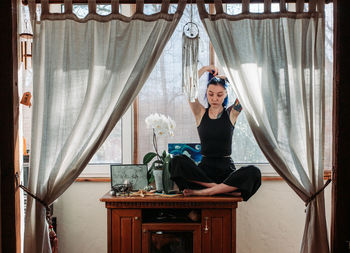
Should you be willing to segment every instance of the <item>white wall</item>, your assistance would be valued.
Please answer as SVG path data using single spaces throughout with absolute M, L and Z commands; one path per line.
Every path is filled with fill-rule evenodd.
M 110 183 L 96 182 L 75 182 L 54 204 L 54 214 L 57 218 L 57 232 L 60 253 L 103 253 L 107 252 L 107 212 L 103 202 L 98 201 L 110 188 Z
M 248 202 L 241 203 L 237 211 L 237 253 L 295 253 L 300 251 L 300 244 L 303 234 L 305 218 L 305 205 L 284 181 L 263 181 L 262 187 L 259 190 Z M 327 223 L 329 232 L 330 225 L 331 189 L 331 184 L 325 189 Z
M 287 184 L 282 181 L 264 181 L 258 192 L 247 202 L 240 202 L 237 213 L 237 253 L 294 253 L 299 252 L 300 242 L 303 234 L 305 215 L 305 207 L 303 203 L 295 193 L 291 190 Z M 59 251 L 62 253 L 94 253 L 107 252 L 107 213 L 103 203 L 98 200 L 110 189 L 110 183 L 92 182 L 76 182 L 64 193 L 54 205 L 54 215 L 57 216 L 59 245 Z M 330 222 L 330 208 L 331 184 L 325 190 L 328 225 Z

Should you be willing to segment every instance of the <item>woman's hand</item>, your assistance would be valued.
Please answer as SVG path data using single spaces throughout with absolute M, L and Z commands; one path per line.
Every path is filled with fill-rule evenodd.
M 212 65 L 210 65 L 202 67 L 206 70 L 204 71 L 211 72 L 215 77 L 218 73 L 218 68 L 216 66 Z M 213 70 L 214 72 L 214 73 L 212 72 Z
M 236 125 L 235 124 L 239 115 L 242 110 L 242 107 L 238 99 L 239 98 L 237 98 L 232 106 L 231 105 L 229 109 L 230 111 L 230 118 L 232 125 Z
M 199 68 L 198 75 L 199 79 L 205 72 L 209 72 L 213 74 L 215 77 L 218 73 L 218 68 L 216 66 L 212 65 L 207 65 L 209 66 L 203 66 L 200 70 Z
M 238 99 L 239 98 L 237 98 L 234 103 L 233 105 L 233 109 L 237 111 L 237 112 L 241 112 L 242 111 L 242 107 Z

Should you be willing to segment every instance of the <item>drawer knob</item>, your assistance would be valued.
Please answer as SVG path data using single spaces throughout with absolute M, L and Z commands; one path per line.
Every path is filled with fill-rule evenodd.
M 208 217 L 204 217 L 205 222 L 204 233 L 208 233 L 209 228 L 208 227 Z

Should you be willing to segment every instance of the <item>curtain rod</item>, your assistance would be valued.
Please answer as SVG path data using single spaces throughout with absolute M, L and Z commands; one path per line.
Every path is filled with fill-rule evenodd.
M 144 4 L 161 4 L 163 0 L 144 0 Z M 120 5 L 121 4 L 135 4 L 137 0 L 119 0 Z M 222 0 L 222 3 L 242 3 L 242 0 Z M 65 0 L 49 0 L 50 5 L 51 4 L 63 4 Z M 72 2 L 75 4 L 87 4 L 88 0 L 73 0 Z M 107 4 L 111 3 L 111 0 L 96 0 L 97 5 L 98 4 Z M 250 0 L 250 3 L 264 3 L 264 0 Z M 297 1 L 295 0 L 285 0 L 286 3 L 294 3 Z M 214 3 L 214 0 L 204 0 L 205 3 Z M 28 5 L 28 0 L 21 0 L 24 5 Z M 187 3 L 196 3 L 196 0 L 187 0 Z M 281 1 L 279 0 L 271 0 L 272 3 L 278 3 Z M 177 0 L 170 0 L 170 3 L 176 3 L 179 1 Z M 325 3 L 329 3 L 334 1 L 333 0 L 325 0 Z M 40 3 L 42 1 L 40 0 L 36 0 L 36 3 Z M 308 3 L 308 0 L 306 0 L 303 2 Z

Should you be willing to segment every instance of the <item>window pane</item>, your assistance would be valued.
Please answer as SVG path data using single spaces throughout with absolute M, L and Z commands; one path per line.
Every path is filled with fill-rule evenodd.
M 167 142 L 188 142 L 199 142 L 195 121 L 189 106 L 187 100 L 182 93 L 182 35 L 183 26 L 190 20 L 191 7 L 187 5 L 182 18 L 179 23 L 173 35 L 167 44 L 159 60 L 147 81 L 138 96 L 138 162 L 142 162 L 142 158 L 148 152 L 153 151 L 152 140 L 152 130 L 146 128 L 145 119 L 150 113 L 161 113 L 169 116 L 176 121 L 175 133 L 174 137 L 160 138 L 158 142 L 159 150 L 167 150 Z M 209 65 L 209 39 L 203 27 L 198 15 L 197 6 L 193 4 L 193 21 L 199 26 L 199 66 Z M 177 5 L 170 5 L 169 12 L 173 12 Z M 153 9 L 154 7 L 150 5 L 145 5 L 145 12 L 149 8 Z
M 85 4 L 73 4 L 73 13 L 79 18 L 83 18 L 87 16 L 88 12 L 88 6 Z M 62 5 L 63 10 L 64 9 L 64 5 Z
M 111 14 L 112 8 L 111 10 L 111 5 L 109 4 L 97 4 L 96 9 L 96 13 L 100 15 L 105 16 Z
M 226 13 L 230 15 L 234 15 L 241 14 L 242 12 L 242 4 L 238 3 L 239 4 L 226 4 Z M 262 3 L 253 3 L 249 4 L 249 12 L 254 13 L 263 13 L 264 11 L 264 4 Z M 271 6 L 271 12 L 279 12 L 280 8 L 280 7 L 279 3 L 272 3 Z
M 241 14 L 242 12 L 242 4 L 226 4 L 226 13 L 230 15 L 234 15 Z
M 324 158 L 325 164 L 325 169 L 332 170 L 332 148 L 333 140 L 332 136 L 333 128 L 333 118 L 332 114 L 333 106 L 333 3 L 329 3 L 331 4 L 326 4 L 325 9 L 325 70 L 325 80 L 326 84 L 325 95 L 326 99 L 325 108 L 325 119 L 327 119 L 325 123 L 325 148 L 324 152 L 325 152 Z
M 147 129 L 144 120 L 150 114 L 156 112 L 171 116 L 176 122 L 175 137 L 165 137 L 159 138 L 158 142 L 159 150 L 167 150 L 167 143 L 198 143 L 199 141 L 195 120 L 189 106 L 186 98 L 182 94 L 181 80 L 182 72 L 182 30 L 184 25 L 189 21 L 190 13 L 190 7 L 187 5 L 184 15 L 179 24 L 171 39 L 168 43 L 164 51 L 151 75 L 139 94 L 138 99 L 138 162 L 142 162 L 143 156 L 148 152 L 153 150 L 152 141 L 152 133 L 151 129 Z M 242 113 L 236 125 L 233 139 L 232 156 L 235 162 L 242 163 L 266 163 L 267 161 L 257 144 L 245 118 L 244 113 Z M 194 7 L 194 20 L 200 29 L 199 66 L 203 66 L 209 64 L 209 39 L 205 31 L 199 18 L 196 5 Z M 149 7 L 145 4 L 145 8 L 150 8 L 154 9 L 154 7 Z
M 255 4 L 250 4 L 249 7 L 249 12 L 252 13 L 263 13 L 264 11 L 264 4 L 260 3 L 253 3 Z
M 148 5 L 144 5 L 144 12 L 147 16 L 148 15 L 154 14 L 160 12 L 161 8 L 161 4 L 150 4 Z
M 94 164 L 99 163 L 97 164 L 106 163 L 121 163 L 122 161 L 122 146 L 121 135 L 122 131 L 121 130 L 121 119 L 114 128 L 108 137 L 103 144 L 95 154 L 89 163 Z
M 73 4 L 73 13 L 79 18 L 85 18 L 88 14 L 89 13 L 88 6 L 87 4 Z M 97 4 L 96 7 L 96 13 L 102 16 L 105 16 L 111 14 L 111 5 L 109 4 Z M 62 12 L 64 12 L 64 5 L 62 5 Z

